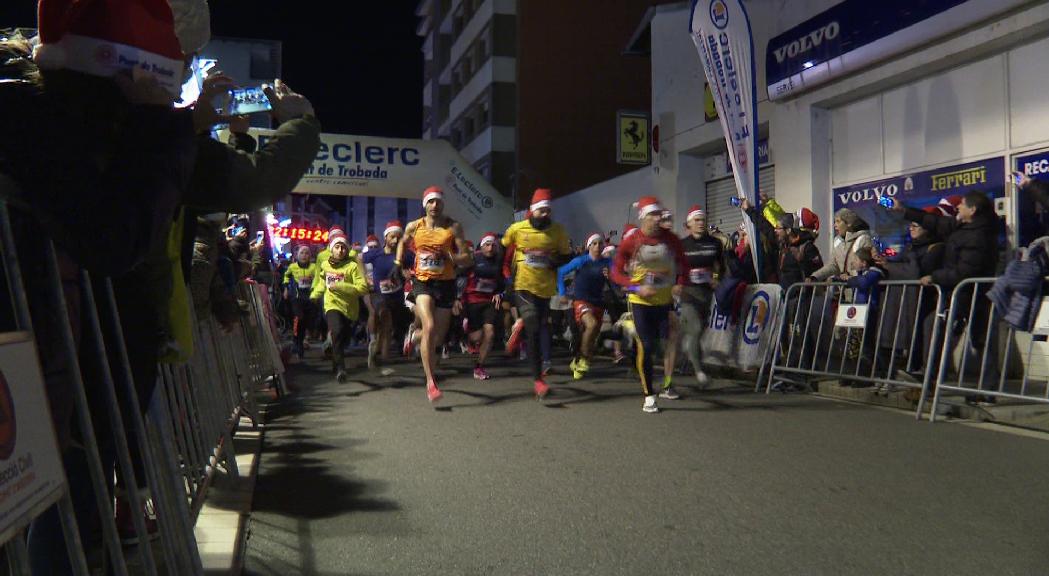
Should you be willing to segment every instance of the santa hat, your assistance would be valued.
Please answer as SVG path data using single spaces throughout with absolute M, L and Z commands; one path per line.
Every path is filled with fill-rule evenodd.
M 638 227 L 632 224 L 626 224 L 624 228 L 622 239 L 625 240 L 638 230 Z
M 424 191 L 423 202 L 424 207 L 430 200 L 438 199 L 443 201 L 444 197 L 443 191 L 440 187 L 434 186 L 430 186 Z
M 329 233 L 328 244 L 329 251 L 333 249 L 336 243 L 341 243 L 349 248 L 349 244 L 345 232 L 339 228 L 332 228 Z
M 796 227 L 802 230 L 812 232 L 818 232 L 820 228 L 820 222 L 819 218 L 814 212 L 807 208 L 801 208 L 794 214 L 795 224 Z
M 598 233 L 592 233 L 587 239 L 585 243 L 585 248 L 588 250 L 592 244 L 596 242 L 600 242 L 603 240 L 603 236 Z
M 645 196 L 640 198 L 637 204 L 638 212 L 638 218 L 640 219 L 651 213 L 662 212 L 663 208 L 660 206 L 657 198 L 653 196 Z
M 488 232 L 480 239 L 479 246 L 484 247 L 486 244 L 493 243 L 497 240 L 495 232 Z
M 34 49 L 33 58 L 39 68 L 46 70 L 64 69 L 107 78 L 122 72 L 131 72 L 134 77 L 142 75 L 151 77 L 174 98 L 180 94 L 184 67 L 184 53 L 177 36 L 173 13 L 167 0 L 40 0 L 38 4 L 38 24 L 40 44 Z
M 544 188 L 539 188 L 534 191 L 529 208 L 529 210 L 533 212 L 541 208 L 549 208 L 551 205 L 551 198 L 552 194 L 550 189 Z
M 928 214 L 937 215 L 935 216 L 945 215 L 941 209 L 937 206 L 927 206 L 922 209 L 922 211 Z
M 616 248 L 614 245 L 610 244 L 603 248 L 601 255 L 605 258 L 611 257 L 614 252 Z
M 373 234 L 367 236 L 366 242 L 366 246 L 373 247 L 371 246 L 378 247 L 379 241 L 377 237 Z
M 695 218 L 701 217 L 705 217 L 705 213 L 698 204 L 691 206 L 687 214 L 686 222 L 690 221 Z
M 386 227 L 383 234 L 384 237 L 392 233 L 403 233 L 403 226 L 399 220 L 393 220 L 386 223 Z
M 941 198 L 937 206 L 942 215 L 954 217 L 958 211 L 958 207 L 962 201 L 962 197 L 958 195 L 952 195 L 945 198 Z

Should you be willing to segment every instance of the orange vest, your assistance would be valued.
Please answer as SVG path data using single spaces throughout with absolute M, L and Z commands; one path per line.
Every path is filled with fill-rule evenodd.
M 450 256 L 455 250 L 455 237 L 451 229 L 446 227 L 428 228 L 424 217 L 419 219 L 412 238 L 415 248 L 415 261 L 414 270 L 416 278 L 423 281 L 438 280 L 455 280 L 455 268 Z

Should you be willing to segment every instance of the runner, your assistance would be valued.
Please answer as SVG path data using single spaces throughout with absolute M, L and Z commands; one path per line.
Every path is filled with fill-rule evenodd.
M 487 380 L 489 376 L 484 366 L 495 335 L 495 325 L 502 302 L 502 296 L 505 286 L 502 273 L 502 260 L 496 249 L 496 234 L 489 231 L 480 241 L 480 250 L 473 254 L 473 265 L 468 276 L 464 295 L 466 310 L 468 338 L 472 346 L 478 346 L 478 356 L 473 373 L 474 379 Z
M 448 329 L 451 314 L 456 298 L 456 264 L 468 264 L 473 257 L 466 251 L 461 225 L 443 214 L 444 206 L 443 191 L 439 187 L 431 186 L 424 191 L 423 201 L 425 216 L 408 224 L 404 235 L 413 239 L 416 254 L 413 268 L 414 274 L 412 293 L 415 298 L 414 312 L 421 325 L 421 357 L 427 383 L 427 396 L 432 403 L 441 399 L 442 394 L 437 385 L 434 373 L 436 366 L 436 346 L 443 342 Z M 398 244 L 397 255 L 391 275 L 400 274 L 405 262 L 404 242 Z
M 528 219 L 512 224 L 502 238 L 503 247 L 514 248 L 513 267 L 515 296 L 518 310 L 525 327 L 529 357 L 532 367 L 535 395 L 542 400 L 550 390 L 543 377 L 543 358 L 541 340 L 541 330 L 548 322 L 550 298 L 556 293 L 556 268 L 571 256 L 568 236 L 561 225 L 552 222 L 550 205 L 551 193 L 550 189 L 537 189 L 533 195 L 530 206 L 531 215 Z
M 376 328 L 377 314 L 370 293 L 364 295 L 361 299 L 366 309 L 366 330 L 368 341 L 368 369 L 374 369 L 378 347 Z M 359 256 L 359 262 L 363 267 L 365 279 L 370 292 L 374 292 L 375 278 L 373 274 L 372 266 L 368 261 L 367 256 L 368 252 L 379 252 L 379 240 L 373 233 L 366 238 L 366 243 Z
M 333 369 L 339 382 L 345 382 L 347 378 L 344 363 L 344 350 L 352 331 L 353 324 L 359 317 L 359 301 L 361 296 L 367 294 L 367 286 L 359 263 L 349 256 L 350 250 L 345 233 L 340 230 L 332 232 L 329 236 L 329 251 L 331 255 L 327 260 L 319 262 L 319 273 L 315 278 L 310 299 L 317 301 L 323 298 L 323 306 L 328 326 L 331 332 L 333 365 Z
M 394 334 L 406 327 L 410 319 L 404 304 L 402 279 L 398 276 L 391 276 L 397 249 L 403 233 L 403 227 L 400 221 L 394 220 L 387 223 L 383 234 L 384 244 L 382 249 L 374 248 L 364 253 L 363 258 L 366 268 L 370 269 L 373 279 L 371 299 L 373 311 L 375 309 L 374 341 L 369 343 L 369 368 L 381 362 L 385 363 L 389 358 L 389 347 Z M 413 254 L 406 250 L 404 256 L 407 266 L 411 266 L 414 261 Z
M 311 251 L 309 245 L 300 245 L 296 251 L 296 261 L 289 266 L 284 276 L 286 284 L 283 294 L 283 299 L 290 302 L 293 316 L 292 330 L 293 336 L 293 353 L 302 359 L 304 355 L 304 342 L 307 330 L 315 313 L 315 309 L 312 304 L 310 298 L 311 291 L 315 278 L 319 272 L 318 265 L 311 262 Z
M 576 322 L 582 330 L 576 350 L 577 354 L 570 364 L 574 379 L 580 379 L 588 372 L 604 316 L 604 294 L 612 261 L 603 255 L 603 239 L 600 234 L 594 233 L 588 237 L 585 246 L 587 252 L 575 258 L 567 264 L 558 269 L 558 293 L 564 297 L 566 292 L 564 282 L 567 275 L 574 272 L 572 305 Z
M 653 370 L 652 357 L 662 334 L 669 329 L 669 318 L 673 296 L 679 296 L 685 280 L 686 263 L 684 259 L 680 241 L 674 234 L 660 228 L 659 224 L 662 209 L 655 197 L 645 196 L 638 201 L 640 229 L 625 238 L 617 250 L 611 274 L 614 281 L 623 286 L 628 293 L 629 306 L 636 332 L 635 339 L 637 350 L 636 362 L 645 398 L 643 408 L 645 413 L 655 413 L 659 411 L 655 389 L 652 384 Z
M 687 283 L 682 292 L 680 300 L 680 308 L 683 337 L 682 346 L 694 370 L 698 385 L 703 388 L 708 385 L 709 379 L 702 369 L 700 347 L 700 338 L 707 321 L 713 298 L 714 290 L 725 270 L 724 247 L 722 240 L 710 234 L 706 225 L 705 213 L 697 204 L 689 210 L 686 220 L 686 225 L 689 232 L 682 240 L 684 255 L 688 265 Z M 660 397 L 674 399 L 677 395 L 672 387 L 666 387 Z

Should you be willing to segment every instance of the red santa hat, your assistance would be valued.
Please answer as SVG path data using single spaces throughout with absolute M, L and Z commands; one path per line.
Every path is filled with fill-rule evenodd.
M 616 248 L 614 245 L 610 244 L 603 248 L 601 255 L 605 258 L 609 258 L 613 255 Z
M 333 227 L 329 233 L 328 244 L 329 250 L 333 249 L 336 243 L 341 243 L 349 249 L 349 245 L 347 237 L 344 231 L 341 228 Z
M 431 200 L 435 199 L 444 200 L 444 195 L 443 191 L 440 187 L 436 186 L 430 186 L 424 191 L 423 200 L 423 204 L 424 206 Z
M 373 233 L 367 236 L 366 242 L 366 246 L 373 247 L 378 247 L 379 243 L 378 239 Z
M 593 243 L 603 241 L 603 236 L 599 233 L 592 233 L 587 239 L 585 243 L 585 249 L 588 250 Z
M 544 188 L 539 188 L 534 191 L 529 208 L 530 211 L 533 212 L 541 208 L 550 208 L 552 193 L 550 189 Z
M 652 196 L 644 196 L 639 199 L 637 204 L 638 212 L 638 218 L 640 219 L 645 217 L 646 215 L 657 212 L 662 213 L 663 209 L 656 197 Z
M 39 68 L 46 70 L 64 69 L 101 77 L 111 77 L 121 72 L 131 72 L 133 77 L 150 76 L 175 99 L 180 94 L 184 67 L 184 54 L 177 36 L 173 13 L 167 0 L 39 0 L 38 5 L 38 24 L 40 43 L 34 50 L 33 58 Z
M 807 208 L 801 208 L 794 214 L 795 226 L 803 230 L 811 232 L 818 232 L 820 228 L 820 221 L 818 215 L 809 209 Z
M 480 239 L 479 246 L 483 247 L 487 244 L 491 243 L 495 243 L 497 238 L 495 232 L 488 232 Z
M 402 223 L 398 220 L 392 220 L 386 223 L 386 227 L 383 234 L 384 237 L 392 233 L 403 233 L 403 228 Z
M 624 241 L 632 235 L 632 234 L 637 232 L 638 227 L 632 224 L 628 224 L 624 226 L 622 238 Z
M 698 204 L 691 206 L 687 214 L 686 222 L 688 222 L 695 218 L 701 217 L 705 217 L 705 213 Z

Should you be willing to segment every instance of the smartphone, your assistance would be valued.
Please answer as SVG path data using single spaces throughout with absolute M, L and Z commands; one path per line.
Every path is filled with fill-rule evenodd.
M 257 231 L 256 238 L 256 242 L 261 242 L 264 238 L 264 231 Z
M 730 197 L 730 202 L 732 206 L 736 207 L 740 207 L 742 202 L 740 198 L 733 196 L 734 197 Z
M 888 209 L 894 208 L 895 204 L 895 200 L 888 196 L 881 196 L 878 200 L 878 204 Z
M 228 91 L 228 103 L 226 109 L 227 114 L 231 116 L 240 116 L 269 111 L 272 110 L 272 105 L 260 86 L 251 88 L 237 89 Z
M 1020 186 L 1022 182 L 1025 175 L 1021 172 L 1013 172 L 1012 174 L 1014 185 L 1018 187 Z

